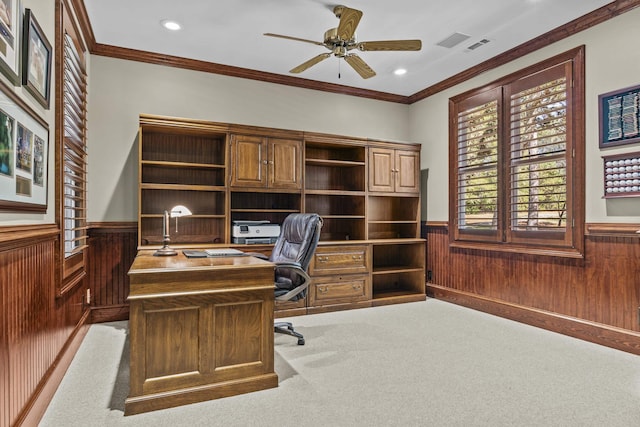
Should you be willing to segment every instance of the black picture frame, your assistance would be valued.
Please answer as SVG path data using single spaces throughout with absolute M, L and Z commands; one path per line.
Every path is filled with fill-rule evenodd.
M 25 9 L 23 32 L 22 69 L 22 84 L 29 92 L 45 109 L 49 109 L 50 97 L 52 50 L 51 45 L 44 34 L 33 13 L 30 9 Z
M 599 122 L 599 145 L 600 149 L 622 145 L 640 143 L 640 85 L 637 85 L 599 95 L 598 100 Z
M 22 13 L 20 0 L 0 0 L 0 72 L 6 76 L 14 85 L 21 85 L 21 62 L 20 62 L 22 31 Z

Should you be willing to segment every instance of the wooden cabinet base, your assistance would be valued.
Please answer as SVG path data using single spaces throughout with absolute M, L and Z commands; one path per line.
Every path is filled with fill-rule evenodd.
M 276 374 L 272 373 L 243 379 L 179 390 L 170 391 L 135 397 L 130 397 L 125 400 L 125 415 L 132 415 L 162 409 L 226 397 L 257 391 L 270 388 L 274 388 L 278 386 L 278 378 Z

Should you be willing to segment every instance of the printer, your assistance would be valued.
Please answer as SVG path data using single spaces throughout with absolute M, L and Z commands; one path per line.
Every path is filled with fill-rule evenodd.
M 275 243 L 280 234 L 280 225 L 271 223 L 267 220 L 256 221 L 242 220 L 234 220 L 232 228 L 232 239 L 234 244 L 271 244 Z

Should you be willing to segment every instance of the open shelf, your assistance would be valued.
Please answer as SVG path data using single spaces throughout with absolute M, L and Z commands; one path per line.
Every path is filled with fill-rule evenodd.
M 405 197 L 383 196 L 369 196 L 368 201 L 368 217 L 369 221 L 411 221 L 413 222 L 418 221 L 418 210 L 420 201 L 419 197 Z
M 412 242 L 395 242 L 374 244 L 372 250 L 372 286 L 374 299 L 388 299 L 409 298 L 413 301 L 415 297 L 425 297 L 425 272 L 424 268 L 425 254 L 425 242 L 420 240 Z
M 299 193 L 250 192 L 231 192 L 231 211 L 239 210 L 248 211 L 284 211 L 299 212 L 301 208 L 301 197 Z
M 366 158 L 366 150 L 364 146 L 356 146 L 344 144 L 335 144 L 323 143 L 307 142 L 305 146 L 305 155 L 307 163 L 319 163 L 323 161 L 335 161 L 335 164 L 345 163 L 358 163 L 364 165 Z
M 418 242 L 407 243 L 377 244 L 373 245 L 373 274 L 392 274 L 399 271 L 424 270 L 425 245 L 424 241 L 416 241 Z
M 161 189 L 145 189 L 141 191 L 140 212 L 141 215 L 152 214 L 162 214 L 165 210 L 169 210 L 174 206 L 179 205 L 183 205 L 190 209 L 194 215 L 224 215 L 225 211 L 225 191 L 209 191 Z
M 425 287 L 424 270 L 414 271 L 399 272 L 383 275 L 372 275 L 372 293 L 374 299 L 385 298 L 402 298 L 411 295 L 420 295 L 424 297 L 425 293 Z
M 214 165 L 224 165 L 226 162 L 226 134 L 191 134 L 177 129 L 172 131 L 168 129 L 161 132 L 149 131 L 145 131 L 142 139 L 141 156 L 141 161 L 154 161 L 188 163 L 192 163 Z
M 175 219 L 170 220 L 169 232 L 171 244 L 192 243 L 217 243 L 224 242 L 226 220 L 224 216 L 186 216 L 178 218 L 178 230 L 176 233 L 175 223 Z M 163 241 L 162 228 L 163 216 L 141 216 L 140 221 L 141 245 L 161 245 Z
M 231 221 L 244 220 L 255 221 L 262 220 L 266 220 L 280 225 L 289 214 L 301 212 L 301 195 L 297 193 L 250 192 L 246 191 L 234 192 L 231 193 Z
M 141 162 L 141 184 L 169 184 L 192 185 L 217 186 L 224 186 L 225 182 L 225 168 L 216 165 L 186 164 L 188 166 L 178 166 L 182 164 L 172 164 L 157 162 Z
M 320 165 L 307 163 L 305 166 L 305 189 L 310 190 L 358 191 L 365 191 L 365 165 L 344 165 L 328 164 Z
M 364 218 L 365 214 L 365 196 L 360 196 L 337 194 L 306 194 L 305 201 L 305 211 L 317 213 L 322 216 L 339 216 Z
M 357 240 L 365 240 L 365 223 L 364 219 L 350 218 L 341 218 L 323 217 L 323 225 L 320 238 L 321 241 L 334 241 Z

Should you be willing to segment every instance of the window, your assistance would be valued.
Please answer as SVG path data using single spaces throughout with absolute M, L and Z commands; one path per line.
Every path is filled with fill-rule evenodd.
M 56 69 L 57 81 L 62 83 L 57 85 L 56 126 L 56 200 L 57 204 L 56 219 L 61 230 L 60 249 L 61 267 L 59 295 L 74 287 L 85 276 L 85 252 L 87 241 L 86 210 L 86 108 L 87 80 L 85 68 L 85 50 L 65 1 L 57 1 L 58 24 L 56 50 Z
M 450 221 L 453 231 L 450 236 L 452 246 L 581 257 L 583 250 L 584 198 L 584 110 L 583 100 L 584 48 L 580 47 L 511 75 L 492 84 L 457 96 L 450 99 Z

